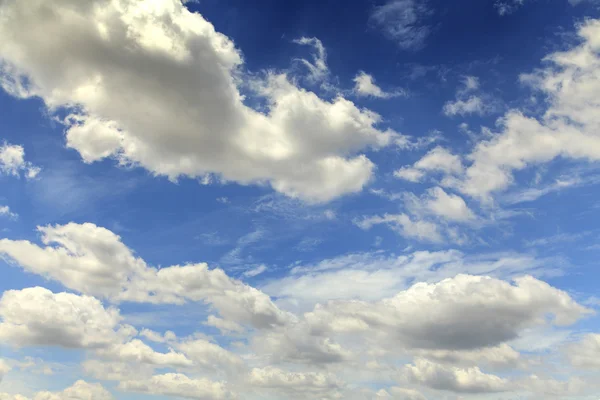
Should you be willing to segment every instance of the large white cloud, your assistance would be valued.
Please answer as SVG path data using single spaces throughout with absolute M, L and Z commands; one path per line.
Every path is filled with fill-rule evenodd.
M 568 294 L 532 277 L 517 278 L 514 285 L 494 278 L 460 275 L 435 284 L 419 283 L 393 297 L 373 303 L 358 301 L 332 301 L 326 305 L 318 306 L 311 312 L 304 315 L 311 332 L 326 336 L 346 332 L 360 332 L 362 336 L 378 337 L 382 340 L 389 340 L 407 348 L 456 350 L 469 350 L 494 346 L 516 338 L 527 328 L 549 324 L 562 326 L 571 324 L 592 312 L 574 301 Z
M 223 317 L 241 323 L 261 327 L 283 324 L 289 316 L 274 305 L 268 296 L 256 289 L 230 278 L 220 269 L 211 269 L 205 264 L 176 265 L 159 269 L 150 267 L 121 242 L 120 237 L 107 229 L 88 223 L 82 224 L 71 223 L 64 225 L 39 227 L 44 248 L 28 241 L 0 240 L 0 254 L 12 259 L 26 270 L 51 278 L 74 290 L 116 301 L 125 301 L 180 304 L 186 301 L 205 301 L 217 308 Z
M 135 332 L 132 327 L 120 324 L 121 318 L 117 309 L 105 309 L 100 301 L 92 297 L 86 296 L 80 296 L 68 293 L 55 293 L 40 287 L 5 291 L 0 300 L 0 338 L 3 342 L 18 346 L 60 346 L 68 348 L 97 348 L 107 346 L 131 335 Z
M 87 163 L 111 156 L 123 163 L 141 166 L 156 174 L 175 179 L 180 176 L 201 177 L 208 173 L 245 184 L 267 182 L 277 191 L 311 201 L 326 201 L 347 193 L 360 191 L 371 177 L 375 165 L 364 156 L 355 154 L 368 147 L 378 148 L 393 143 L 396 132 L 375 128 L 381 117 L 371 111 L 360 109 L 341 96 L 330 102 L 295 86 L 285 74 L 269 74 L 266 79 L 249 84 L 252 93 L 266 98 L 267 110 L 264 114 L 248 107 L 238 89 L 242 81 L 243 57 L 229 38 L 215 31 L 214 27 L 199 14 L 189 12 L 180 0 L 134 0 L 94 1 L 61 0 L 50 4 L 42 0 L 26 2 L 8 0 L 2 2 L 0 25 L 1 84 L 10 93 L 21 97 L 40 96 L 51 111 L 66 106 L 72 113 L 65 120 L 67 145 L 77 150 Z

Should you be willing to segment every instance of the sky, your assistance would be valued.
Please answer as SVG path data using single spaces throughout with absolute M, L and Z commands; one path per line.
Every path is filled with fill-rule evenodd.
M 600 296 L 598 292 L 600 239 L 600 2 L 593 0 L 321 0 L 259 1 L 225 0 L 0 0 L 0 400 L 121 400 L 130 399 L 263 400 L 304 399 L 495 400 L 552 399 L 597 400 L 600 393 Z

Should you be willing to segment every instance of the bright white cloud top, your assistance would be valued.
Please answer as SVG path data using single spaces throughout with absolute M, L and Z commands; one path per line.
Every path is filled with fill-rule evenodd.
M 600 14 L 592 1 L 562 1 L 530 19 L 536 30 L 553 35 L 526 41 L 510 22 L 540 6 L 528 1 L 469 1 L 485 24 L 474 24 L 465 13 L 433 0 L 356 1 L 343 10 L 311 0 L 274 5 L 195 2 L 176 0 L 0 0 L 0 87 L 0 188 L 0 400 L 81 400 L 170 399 L 223 400 L 343 399 L 466 400 L 540 399 L 593 400 L 600 394 L 600 322 L 597 289 L 600 135 Z M 523 42 L 519 54 L 494 40 L 495 36 Z

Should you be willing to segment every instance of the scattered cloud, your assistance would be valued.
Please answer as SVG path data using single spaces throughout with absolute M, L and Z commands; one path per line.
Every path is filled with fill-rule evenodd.
M 20 177 L 22 173 L 27 179 L 33 179 L 40 173 L 41 169 L 30 162 L 25 161 L 25 152 L 23 147 L 19 145 L 11 145 L 5 142 L 0 147 L 0 170 L 3 174 L 18 177 Z
M 393 92 L 387 92 L 381 89 L 375 82 L 373 77 L 365 72 L 361 71 L 355 76 L 354 80 L 355 84 L 354 89 L 354 93 L 359 96 L 372 97 L 377 98 L 386 99 L 403 96 L 403 97 L 408 96 L 406 92 L 402 90 L 397 90 Z
M 433 13 L 426 1 L 406 0 L 389 0 L 384 5 L 376 7 L 371 14 L 370 19 L 372 24 L 383 32 L 385 36 L 397 43 L 400 48 L 404 50 L 418 50 L 424 47 L 432 29 L 427 23 L 427 19 Z

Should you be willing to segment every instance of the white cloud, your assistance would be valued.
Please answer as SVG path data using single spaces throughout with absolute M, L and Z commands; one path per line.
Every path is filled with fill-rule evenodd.
M 0 206 L 0 216 L 5 216 L 11 219 L 16 219 L 18 218 L 18 214 L 15 213 L 10 210 L 10 207 L 6 206 Z
M 189 357 L 195 364 L 205 368 L 210 368 L 221 369 L 219 368 L 233 369 L 240 368 L 243 364 L 241 359 L 232 353 L 215 344 L 203 339 L 188 339 L 174 345 L 174 347 Z
M 244 276 L 249 277 L 254 277 L 259 275 L 265 272 L 268 268 L 263 264 L 261 264 L 261 265 L 244 272 Z
M 489 139 L 479 142 L 467 158 L 473 163 L 466 169 L 466 176 L 460 181 L 456 182 L 456 186 L 464 193 L 483 200 L 490 200 L 492 193 L 505 189 L 513 182 L 513 171 L 520 170 L 532 165 L 548 162 L 560 156 L 569 159 L 596 161 L 600 159 L 600 105 L 595 94 L 600 88 L 600 79 L 597 72 L 600 65 L 600 20 L 589 20 L 579 25 L 578 32 L 583 43 L 569 50 L 553 53 L 544 58 L 548 65 L 530 74 L 521 76 L 521 80 L 546 95 L 549 106 L 541 118 L 530 117 L 517 110 L 511 110 L 501 120 L 501 131 Z
M 124 362 L 130 362 L 143 365 L 150 365 L 175 368 L 180 367 L 190 367 L 194 363 L 184 355 L 171 350 L 167 353 L 161 353 L 157 352 L 149 346 L 137 338 L 126 343 L 115 344 L 103 349 L 98 350 L 96 354 L 104 358 Z
M 362 337 L 377 337 L 379 341 L 389 341 L 405 348 L 453 350 L 470 350 L 497 346 L 507 341 L 517 338 L 524 329 L 541 326 L 553 325 L 562 326 L 573 324 L 579 319 L 590 314 L 590 310 L 578 304 L 567 294 L 531 277 L 516 278 L 514 285 L 494 278 L 460 275 L 434 284 L 418 283 L 392 297 L 372 303 L 360 301 L 335 301 L 323 306 L 317 306 L 314 311 L 304 315 L 313 333 L 319 332 L 323 335 L 330 335 L 340 330 L 361 332 Z
M 478 78 L 473 76 L 464 77 L 462 86 L 458 88 L 455 100 L 446 102 L 443 108 L 444 115 L 453 116 L 459 115 L 463 116 L 471 114 L 485 115 L 486 114 L 494 111 L 497 107 L 497 101 L 492 97 L 483 93 L 474 94 L 473 92 L 477 92 L 481 86 Z
M 308 68 L 309 72 L 308 78 L 313 82 L 317 82 L 324 81 L 329 74 L 329 69 L 327 65 L 327 52 L 321 41 L 317 38 L 302 37 L 293 41 L 297 44 L 312 46 L 316 52 L 313 55 L 313 63 L 305 59 L 299 59 L 300 62 Z
M 0 172 L 6 175 L 10 175 L 18 177 L 23 173 L 26 178 L 31 179 L 36 177 L 42 169 L 25 160 L 25 152 L 23 147 L 19 145 L 11 145 L 5 142 L 0 147 Z
M 232 321 L 225 320 L 217 317 L 213 315 L 209 315 L 204 325 L 212 326 L 220 330 L 222 334 L 233 333 L 241 333 L 245 330 L 242 326 Z
M 112 400 L 115 399 L 106 389 L 99 384 L 91 384 L 81 380 L 79 380 L 70 387 L 60 392 L 52 392 L 44 391 L 36 393 L 31 400 Z M 13 395 L 2 393 L 0 393 L 0 400 L 29 400 L 27 397 L 19 395 Z
M 404 0 L 390 0 L 383 5 L 375 8 L 370 18 L 372 23 L 386 35 L 390 39 L 396 42 L 401 49 L 408 50 L 418 50 L 425 46 L 425 42 L 431 32 L 431 28 L 424 22 L 431 13 L 426 1 Z
M 355 82 L 354 91 L 358 96 L 368 96 L 377 98 L 388 99 L 394 97 L 402 96 L 406 96 L 406 92 L 402 91 L 387 92 L 383 90 L 375 83 L 374 79 L 371 75 L 361 71 L 355 76 L 354 81 Z
M 156 395 L 175 396 L 191 399 L 204 400 L 223 400 L 237 398 L 222 382 L 214 382 L 204 378 L 194 379 L 182 374 L 169 373 L 162 375 L 156 375 L 147 380 L 131 381 L 124 381 L 119 384 L 119 389 L 125 391 L 136 392 Z
M 321 398 L 328 395 L 333 395 L 337 389 L 341 387 L 342 383 L 333 375 L 319 372 L 287 372 L 278 368 L 270 367 L 265 368 L 255 368 L 250 372 L 248 380 L 250 385 L 254 387 L 274 390 L 279 394 L 285 394 L 287 398 L 292 397 L 304 398 L 318 396 Z
M 53 279 L 74 290 L 116 301 L 125 301 L 178 304 L 188 301 L 205 301 L 217 308 L 222 317 L 244 324 L 250 324 L 259 328 L 283 323 L 289 317 L 277 308 L 265 294 L 229 277 L 220 269 L 211 269 L 205 264 L 176 265 L 159 269 L 147 266 L 141 258 L 136 257 L 130 249 L 122 243 L 119 236 L 108 230 L 90 223 L 80 224 L 71 223 L 64 225 L 39 227 L 45 248 L 27 241 L 0 240 L 0 253 L 17 263 L 26 270 Z
M 149 379 L 152 375 L 154 370 L 154 366 L 138 364 L 99 360 L 90 359 L 83 362 L 81 365 L 86 374 L 97 379 L 108 381 L 135 380 Z
M 573 366 L 591 369 L 600 369 L 600 334 L 587 334 L 579 341 L 565 347 L 565 355 Z
M 461 174 L 464 170 L 464 168 L 460 157 L 451 153 L 450 151 L 442 147 L 438 146 L 427 153 L 421 159 L 414 163 L 412 167 L 403 167 L 393 173 L 395 177 L 413 182 L 418 182 L 422 180 L 428 172 L 439 172 L 450 175 L 457 174 Z
M 0 300 L 0 337 L 3 342 L 18 346 L 59 346 L 67 348 L 97 348 L 104 347 L 119 341 L 135 332 L 132 327 L 120 324 L 121 318 L 117 309 L 105 309 L 100 301 L 92 297 L 82 296 L 66 293 L 55 293 L 40 287 L 5 291 Z
M 406 167 L 402 167 L 394 172 L 394 177 L 401 179 L 411 182 L 415 183 L 420 182 L 425 175 L 424 171 L 414 168 Z
M 2 359 L 0 359 L 0 382 L 1 382 L 4 375 L 8 373 L 11 369 L 11 367 Z
M 296 87 L 285 74 L 268 73 L 264 80 L 253 79 L 249 89 L 266 100 L 266 112 L 262 113 L 246 106 L 238 89 L 243 80 L 243 57 L 229 38 L 215 31 L 214 27 L 199 14 L 190 12 L 179 0 L 123 0 L 108 3 L 97 0 L 86 2 L 71 0 L 51 5 L 41 0 L 35 0 L 26 4 L 14 1 L 3 3 L 0 36 L 7 38 L 0 45 L 0 54 L 5 64 L 0 81 L 12 95 L 41 97 L 51 112 L 65 108 L 71 113 L 65 120 L 67 146 L 77 150 L 87 163 L 110 157 L 117 158 L 121 164 L 140 166 L 156 174 L 175 180 L 179 177 L 204 178 L 210 172 L 226 180 L 246 184 L 270 184 L 276 191 L 313 202 L 324 202 L 348 193 L 359 192 L 372 177 L 374 164 L 359 152 L 369 148 L 378 148 L 392 144 L 398 135 L 390 130 L 382 131 L 375 126 L 382 120 L 376 113 L 359 108 L 341 96 L 327 102 L 311 92 Z M 319 52 L 314 67 L 323 72 L 324 54 Z M 23 76 L 32 83 L 16 91 L 15 84 Z M 16 30 L 30 32 L 26 35 L 10 35 Z M 306 39 L 318 48 L 318 42 Z M 86 24 L 77 23 L 82 19 L 88 20 Z M 35 29 L 43 24 L 46 30 Z M 47 31 L 56 32 L 49 37 Z
M 439 390 L 444 390 L 462 393 L 474 393 L 497 392 L 509 390 L 508 381 L 497 376 L 483 373 L 478 367 L 464 368 L 449 367 L 433 363 L 424 359 L 416 359 L 414 365 L 406 365 L 404 371 L 408 380 L 412 382 L 417 383 Z
M 446 193 L 441 187 L 436 187 L 428 190 L 424 197 L 418 198 L 413 195 L 407 196 L 407 206 L 411 211 L 417 215 L 422 213 L 426 213 L 434 215 L 444 220 L 463 223 L 475 220 L 475 215 L 467 205 L 463 198 L 457 195 Z
M 349 254 L 323 260 L 315 264 L 301 265 L 293 268 L 288 276 L 272 280 L 262 286 L 262 290 L 287 305 L 303 304 L 305 309 L 312 309 L 316 303 L 326 303 L 330 300 L 353 300 L 376 301 L 393 296 L 399 292 L 408 288 L 411 282 L 424 282 L 435 283 L 462 273 L 474 275 L 483 275 L 506 279 L 520 276 L 524 274 L 541 275 L 552 272 L 555 266 L 551 265 L 549 259 L 538 259 L 526 254 L 505 253 L 468 256 L 456 250 L 444 251 L 419 251 L 404 255 L 396 256 L 377 252 Z
M 450 116 L 460 115 L 462 116 L 470 114 L 477 114 L 482 115 L 486 113 L 486 106 L 483 99 L 477 96 L 470 96 L 465 99 L 458 99 L 454 101 L 447 102 L 444 106 L 443 111 L 445 115 Z
M 382 216 L 375 216 L 367 217 L 355 221 L 355 224 L 362 229 L 367 230 L 372 228 L 373 226 L 383 224 L 387 225 L 402 236 L 408 238 L 416 239 L 428 242 L 439 243 L 444 240 L 436 224 L 426 221 L 412 218 L 406 214 L 385 214 Z

